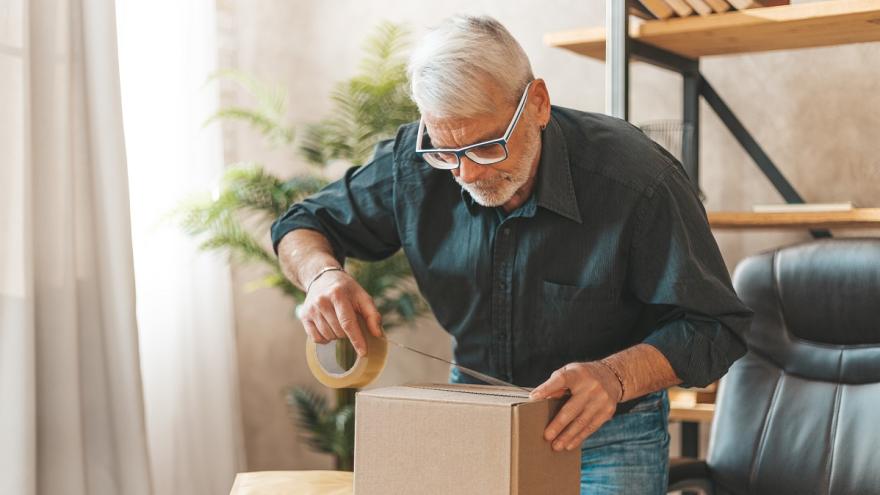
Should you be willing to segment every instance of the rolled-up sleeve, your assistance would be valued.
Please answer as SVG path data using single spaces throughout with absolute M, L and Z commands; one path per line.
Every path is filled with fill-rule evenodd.
M 751 323 L 752 311 L 739 300 L 734 291 L 725 264 L 709 227 L 705 211 L 693 187 L 681 169 L 669 169 L 642 198 L 636 210 L 634 234 L 631 247 L 628 283 L 633 294 L 643 303 L 655 306 L 660 317 L 654 330 L 642 341 L 657 348 L 667 359 L 685 387 L 706 386 L 723 376 L 734 361 L 743 356 L 746 350 L 743 338 Z
M 381 260 L 394 254 L 401 246 L 395 220 L 393 206 L 394 197 L 393 156 L 389 149 L 380 148 L 373 161 L 363 166 L 350 168 L 341 179 L 330 184 L 317 193 L 292 206 L 274 222 L 271 228 L 272 243 L 276 253 L 281 239 L 288 233 L 297 229 L 310 229 L 323 234 L 331 244 L 335 256 L 341 263 L 348 257 L 371 261 Z

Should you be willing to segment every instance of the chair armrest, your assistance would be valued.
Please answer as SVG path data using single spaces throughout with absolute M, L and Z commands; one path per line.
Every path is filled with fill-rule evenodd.
M 669 472 L 668 492 L 683 490 L 697 490 L 708 495 L 714 494 L 714 485 L 711 479 L 707 464 L 702 460 L 687 458 L 671 458 Z

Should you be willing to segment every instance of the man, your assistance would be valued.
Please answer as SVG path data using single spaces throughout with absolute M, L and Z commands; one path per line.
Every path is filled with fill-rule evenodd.
M 392 146 L 380 147 L 372 163 L 348 171 L 344 178 L 292 208 L 273 225 L 272 238 L 286 275 L 307 292 L 301 316 L 307 334 L 318 343 L 346 337 L 363 353 L 365 330 L 380 336 L 380 315 L 366 292 L 342 268 L 345 257 L 377 261 L 403 248 L 420 288 L 440 324 L 454 337 L 457 362 L 533 390 L 533 398 L 572 394 L 544 432 L 553 449 L 582 449 L 582 493 L 665 493 L 668 462 L 667 386 L 704 386 L 718 379 L 746 350 L 739 335 L 749 327 L 751 312 L 737 299 L 697 194 L 677 161 L 627 122 L 601 115 L 551 106 L 545 82 L 534 78 L 527 55 L 502 25 L 486 17 L 450 18 L 423 39 L 409 61 L 413 97 L 422 115 L 420 122 L 401 127 Z M 469 381 L 453 369 L 452 381 Z M 358 315 L 364 318 L 367 328 L 358 326 Z

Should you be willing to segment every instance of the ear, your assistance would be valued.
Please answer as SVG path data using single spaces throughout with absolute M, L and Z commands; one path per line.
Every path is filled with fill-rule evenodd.
M 529 104 L 531 106 L 537 121 L 542 125 L 546 125 L 549 121 L 551 112 L 551 105 L 548 90 L 545 81 L 541 78 L 534 80 L 530 89 Z

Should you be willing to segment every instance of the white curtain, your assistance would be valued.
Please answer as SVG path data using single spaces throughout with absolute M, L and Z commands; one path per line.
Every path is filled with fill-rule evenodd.
M 217 86 L 204 84 L 217 65 L 215 6 L 213 0 L 116 0 L 123 110 L 129 168 L 138 318 L 147 428 L 156 494 L 207 495 L 229 492 L 236 472 L 245 470 L 235 351 L 230 272 L 223 257 L 197 252 L 196 243 L 163 217 L 193 191 L 208 191 L 223 172 L 220 125 L 201 126 L 218 107 Z
M 151 493 L 139 367 L 128 194 L 120 101 L 113 2 L 93 0 L 3 0 L 0 4 L 0 204 L 0 494 L 135 495 Z

